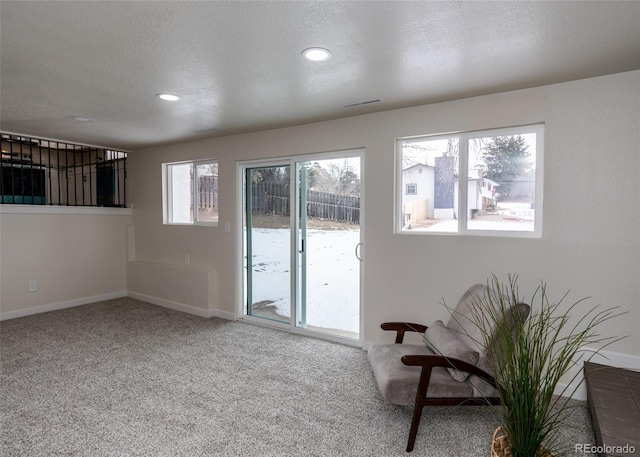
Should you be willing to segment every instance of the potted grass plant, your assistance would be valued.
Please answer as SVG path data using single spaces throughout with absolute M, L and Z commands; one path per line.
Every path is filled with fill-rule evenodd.
M 482 341 L 477 342 L 485 348 L 489 365 L 497 384 L 501 404 L 498 408 L 499 427 L 494 434 L 491 450 L 492 457 L 545 457 L 562 455 L 563 451 L 558 448 L 558 433 L 566 415 L 570 400 L 581 380 L 582 370 L 578 369 L 578 363 L 585 357 L 584 348 L 588 345 L 590 357 L 620 338 L 600 336 L 596 329 L 604 322 L 620 315 L 615 308 L 601 309 L 597 306 L 588 306 L 585 298 L 567 304 L 568 291 L 557 301 L 550 300 L 544 281 L 537 287 L 529 302 L 518 295 L 518 275 L 509 275 L 506 281 L 500 279 L 494 274 L 487 282 L 484 296 L 476 299 L 475 310 L 470 318 L 481 331 Z M 508 310 L 512 305 L 525 302 L 532 307 L 528 319 L 523 322 L 506 319 Z

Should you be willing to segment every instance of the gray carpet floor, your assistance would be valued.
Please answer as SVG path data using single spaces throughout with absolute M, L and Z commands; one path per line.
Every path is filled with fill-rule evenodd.
M 487 456 L 496 420 L 491 407 L 426 407 L 413 454 L 404 453 L 411 416 L 411 408 L 385 404 L 376 387 L 364 350 L 239 322 L 201 318 L 126 298 L 4 321 L 0 324 L 1 374 L 1 456 L 395 456 L 418 455 L 441 456 Z M 576 401 L 561 439 L 569 450 L 577 443 L 594 443 L 588 411 L 585 403 Z

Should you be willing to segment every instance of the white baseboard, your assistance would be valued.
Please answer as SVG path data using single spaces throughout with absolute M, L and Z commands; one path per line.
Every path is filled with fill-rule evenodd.
M 207 310 L 183 304 L 160 298 L 138 293 L 137 292 L 129 291 L 126 296 L 159 306 L 207 318 L 216 317 L 228 320 L 236 320 L 239 318 L 233 313 L 220 310 Z
M 138 293 L 130 291 L 126 294 L 130 297 L 159 306 L 207 318 L 215 316 L 215 310 L 211 310 L 203 309 L 183 304 L 160 298 Z
M 125 297 L 128 295 L 127 291 L 119 291 L 115 292 L 77 299 L 61 302 L 43 305 L 29 308 L 6 312 L 0 312 L 0 321 L 22 317 L 57 310 L 74 307 L 97 302 L 107 300 Z
M 564 391 L 564 396 L 570 396 L 575 399 L 583 401 L 587 400 L 587 395 L 586 386 L 583 380 L 583 367 L 584 361 L 588 361 L 604 365 L 635 370 L 640 370 L 640 357 L 603 350 L 595 354 L 588 348 L 584 348 L 582 360 L 578 362 L 574 368 L 569 374 L 569 378 L 572 378 L 575 373 L 579 370 L 580 372 L 577 378 L 580 381 L 576 389 L 575 384 L 571 384 L 567 382 L 563 383 L 559 383 L 554 392 L 560 396 Z
M 238 320 L 238 316 L 237 313 L 233 313 L 225 311 L 219 310 L 214 310 L 213 312 L 213 316 L 216 317 L 227 320 Z
M 118 291 L 112 293 L 104 294 L 61 302 L 33 307 L 19 310 L 4 312 L 0 312 L 0 321 L 12 319 L 36 314 L 68 308 L 124 297 L 130 297 L 159 306 L 184 312 L 206 318 L 216 317 L 228 320 L 237 320 L 238 316 L 234 313 L 220 310 L 206 310 L 159 298 L 130 291 Z

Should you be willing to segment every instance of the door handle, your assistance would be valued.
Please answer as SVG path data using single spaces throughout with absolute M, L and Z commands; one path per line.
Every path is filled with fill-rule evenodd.
M 363 243 L 362 241 L 358 243 L 355 248 L 355 255 L 357 259 L 361 262 L 363 261 L 362 251 Z

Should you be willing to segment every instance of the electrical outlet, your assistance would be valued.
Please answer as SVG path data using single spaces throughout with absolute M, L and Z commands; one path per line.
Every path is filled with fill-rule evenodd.
M 37 284 L 36 280 L 29 280 L 28 283 L 28 292 L 33 292 L 37 290 Z
M 190 256 L 189 254 L 185 254 L 184 259 L 185 264 L 190 264 Z

